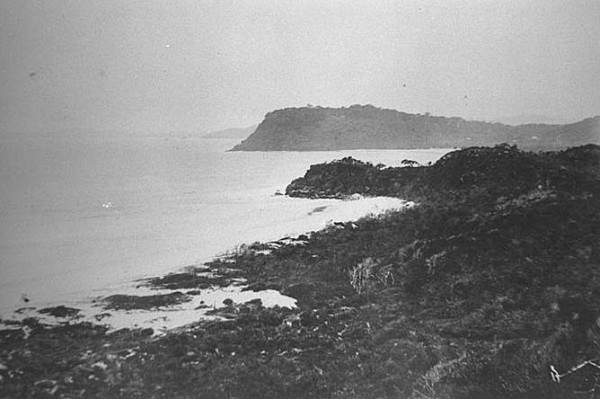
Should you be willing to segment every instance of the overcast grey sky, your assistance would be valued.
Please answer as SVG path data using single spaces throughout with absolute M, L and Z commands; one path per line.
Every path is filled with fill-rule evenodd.
M 600 113 L 600 0 L 382 1 L 308 1 L 60 0 L 1 0 L 0 5 L 0 129 L 15 131 L 46 131 L 66 128 L 119 129 L 143 131 L 201 131 L 256 124 L 271 110 L 303 105 L 344 106 L 360 103 L 413 112 L 429 112 L 439 115 L 488 118 L 524 114 L 541 114 L 561 120 L 577 120 Z

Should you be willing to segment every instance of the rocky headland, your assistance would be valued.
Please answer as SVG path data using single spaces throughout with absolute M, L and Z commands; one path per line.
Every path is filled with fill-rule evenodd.
M 467 120 L 457 117 L 434 116 L 429 114 L 413 114 L 379 108 L 369 105 L 354 105 L 349 107 L 337 108 L 315 107 L 289 108 L 269 112 L 253 133 L 231 151 L 313 151 L 367 149 L 398 149 L 449 148 L 479 146 L 491 146 L 503 143 L 507 143 L 531 150 L 555 150 L 592 143 L 600 145 L 600 116 L 586 119 L 576 123 L 563 125 L 553 124 L 529 124 L 516 126 L 494 123 Z

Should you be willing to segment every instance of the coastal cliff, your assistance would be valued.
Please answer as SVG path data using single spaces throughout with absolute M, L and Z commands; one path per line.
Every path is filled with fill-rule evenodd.
M 270 112 L 251 135 L 233 148 L 232 151 L 322 151 L 326 150 L 447 148 L 474 146 L 488 146 L 503 143 L 508 143 L 527 149 L 546 150 L 559 149 L 591 143 L 600 145 L 600 116 L 565 125 L 532 124 L 516 126 L 467 120 L 461 118 L 414 114 L 379 108 L 369 105 L 354 105 L 346 108 L 333 108 L 315 107 L 289 108 Z

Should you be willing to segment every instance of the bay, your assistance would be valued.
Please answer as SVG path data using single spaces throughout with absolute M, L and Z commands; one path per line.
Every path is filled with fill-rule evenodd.
M 79 302 L 121 291 L 143 277 L 163 274 L 201 263 L 242 243 L 272 240 L 321 228 L 333 220 L 350 219 L 367 213 L 382 211 L 393 203 L 369 202 L 345 204 L 337 200 L 306 200 L 274 195 L 276 191 L 283 192 L 291 180 L 304 174 L 310 165 L 350 156 L 369 162 L 397 166 L 406 158 L 424 163 L 436 160 L 448 151 L 443 149 L 413 150 L 369 150 L 313 152 L 227 152 L 237 141 L 168 134 L 151 136 L 141 134 L 125 135 L 114 132 L 94 133 L 73 131 L 62 134 L 14 136 L 2 140 L 0 154 L 0 317 L 6 317 L 20 307 Z M 311 211 L 324 206 L 320 212 Z

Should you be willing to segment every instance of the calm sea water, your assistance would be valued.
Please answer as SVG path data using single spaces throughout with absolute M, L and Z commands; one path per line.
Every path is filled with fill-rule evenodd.
M 24 305 L 23 294 L 30 300 L 26 305 L 41 306 L 52 303 L 67 303 L 110 293 L 118 286 L 149 275 L 163 274 L 190 265 L 198 264 L 241 243 L 276 239 L 288 234 L 296 234 L 323 226 L 327 218 L 336 218 L 335 213 L 321 212 L 309 215 L 316 206 L 325 206 L 335 210 L 337 201 L 292 199 L 273 195 L 277 190 L 283 191 L 292 179 L 302 175 L 311 164 L 337 159 L 349 155 L 362 160 L 398 166 L 403 159 L 412 159 L 423 163 L 437 159 L 448 150 L 311 152 L 227 152 L 237 141 L 178 137 L 125 137 L 114 134 L 88 134 L 73 132 L 67 135 L 21 136 L 2 139 L 0 146 L 0 317 Z

